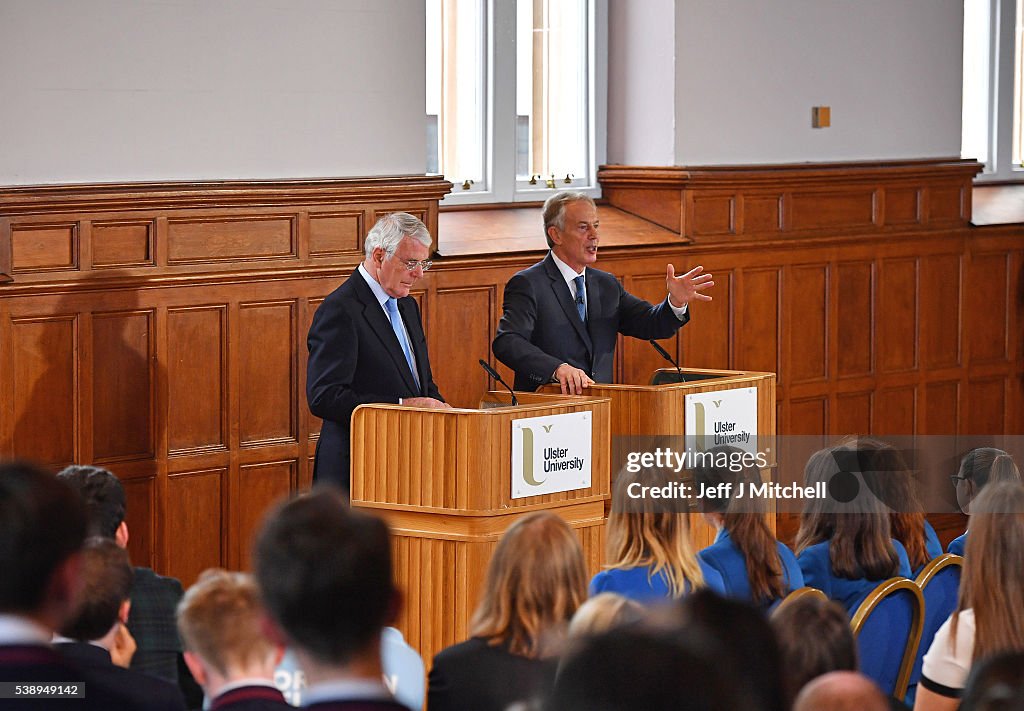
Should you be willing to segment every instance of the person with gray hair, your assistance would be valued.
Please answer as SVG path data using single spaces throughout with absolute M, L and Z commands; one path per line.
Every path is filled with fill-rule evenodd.
M 324 420 L 317 446 L 313 477 L 314 484 L 332 486 L 348 493 L 350 460 L 350 419 L 354 408 L 365 403 L 390 403 L 437 408 L 447 407 L 433 378 L 418 305 L 409 292 L 432 264 L 429 260 L 431 237 L 423 222 L 408 213 L 398 212 L 381 217 L 365 238 L 365 259 L 351 276 L 324 300 L 316 311 L 308 335 L 307 398 L 311 413 Z
M 704 274 L 700 265 L 677 277 L 672 263 L 666 267 L 667 298 L 656 306 L 627 292 L 614 275 L 595 269 L 599 242 L 597 209 L 592 199 L 583 193 L 567 191 L 555 194 L 546 201 L 543 211 L 545 235 L 550 252 L 544 260 L 514 275 L 505 287 L 502 316 L 491 348 L 497 359 L 515 371 L 514 389 L 531 391 L 548 382 L 558 382 L 563 394 L 578 394 L 595 382 L 609 383 L 613 380 L 615 347 L 619 333 L 646 340 L 670 338 L 689 320 L 688 303 L 694 300 L 712 300 L 704 291 L 715 285 L 710 274 Z

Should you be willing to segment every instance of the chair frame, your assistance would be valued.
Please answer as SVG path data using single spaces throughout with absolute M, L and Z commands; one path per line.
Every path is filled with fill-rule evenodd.
M 816 588 L 808 586 L 805 586 L 792 591 L 782 599 L 771 613 L 773 615 L 777 613 L 780 609 L 801 598 L 808 597 L 816 597 L 824 600 L 828 600 L 827 595 L 822 591 Z
M 909 682 L 923 630 L 924 620 L 924 600 L 921 589 L 915 581 L 900 577 L 895 577 L 882 582 L 872 590 L 858 607 L 851 620 L 851 627 L 855 638 L 859 638 L 860 633 L 866 621 L 874 610 L 884 599 L 901 590 L 908 590 L 916 602 L 916 606 L 913 612 L 910 631 L 905 647 L 892 696 L 902 700 L 906 695 Z
M 939 572 L 945 568 L 955 565 L 962 568 L 964 560 L 962 556 L 950 553 L 945 553 L 928 562 L 917 576 L 914 582 L 923 590 Z

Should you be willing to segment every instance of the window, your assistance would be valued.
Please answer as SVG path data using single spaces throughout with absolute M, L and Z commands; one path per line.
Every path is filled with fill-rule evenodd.
M 596 167 L 604 158 L 605 50 L 606 0 L 426 0 L 426 92 L 427 172 L 441 173 L 456 185 L 444 203 L 532 201 L 545 199 L 552 192 L 567 188 L 597 194 Z
M 962 157 L 977 159 L 985 164 L 984 172 L 977 178 L 979 182 L 1024 180 L 1024 36 L 1021 31 L 1024 18 L 1024 0 L 964 0 L 964 52 L 963 75 Z

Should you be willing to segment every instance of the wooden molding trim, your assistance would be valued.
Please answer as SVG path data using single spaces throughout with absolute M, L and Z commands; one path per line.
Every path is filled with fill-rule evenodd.
M 70 212 L 159 210 L 180 208 L 225 207 L 251 207 L 285 205 L 318 205 L 328 203 L 376 202 L 398 200 L 440 200 L 451 190 L 452 184 L 441 176 L 403 175 L 351 178 L 276 180 L 126 183 L 18 186 L 0 187 L 0 216 Z
M 803 237 L 945 229 L 968 225 L 971 219 L 972 179 L 982 168 L 977 161 L 951 158 L 879 162 L 858 162 L 743 166 L 670 167 L 603 166 L 597 175 L 609 204 L 698 241 Z

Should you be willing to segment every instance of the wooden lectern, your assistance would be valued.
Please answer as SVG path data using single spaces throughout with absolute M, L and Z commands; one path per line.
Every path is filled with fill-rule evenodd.
M 652 377 L 652 385 L 596 384 L 588 388 L 585 397 L 606 397 L 611 399 L 611 436 L 683 436 L 685 432 L 685 399 L 688 394 L 715 392 L 752 387 L 756 389 L 758 436 L 774 439 L 776 432 L 776 377 L 774 373 L 762 372 L 696 369 L 682 369 L 682 375 L 686 381 L 679 381 L 677 370 L 668 368 L 656 370 Z M 715 533 L 698 514 L 690 517 L 694 543 L 698 550 L 713 542 Z M 558 385 L 547 385 L 535 394 L 519 394 L 520 402 L 532 402 L 534 397 L 546 397 L 559 392 Z M 771 525 L 774 531 L 774 514 Z M 776 464 L 773 458 L 768 464 Z
M 549 395 L 532 397 L 530 404 L 482 409 L 427 409 L 388 405 L 359 406 L 352 415 L 351 506 L 369 510 L 387 520 L 392 529 L 395 576 L 405 602 L 396 625 L 429 666 L 435 652 L 469 637 L 468 623 L 481 594 L 489 560 L 502 534 L 515 520 L 532 511 L 549 510 L 564 518 L 578 532 L 591 575 L 598 572 L 604 544 L 604 512 L 609 490 L 611 399 L 604 397 L 567 398 Z M 587 489 L 512 499 L 511 442 L 513 420 L 586 411 L 592 412 L 591 486 Z M 495 394 L 488 399 L 494 404 L 508 399 L 508 394 Z

